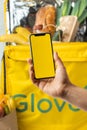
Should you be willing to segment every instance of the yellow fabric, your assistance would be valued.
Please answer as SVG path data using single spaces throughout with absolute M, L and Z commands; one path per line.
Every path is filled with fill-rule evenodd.
M 3 88 L 4 84 L 4 60 L 3 58 L 1 62 L 0 60 L 0 94 L 3 94 L 4 90 L 4 86 Z
M 59 99 L 55 99 L 47 95 L 40 90 L 35 86 L 32 83 L 29 77 L 28 70 L 29 70 L 29 66 L 27 62 L 27 60 L 30 56 L 30 47 L 28 46 L 7 46 L 5 49 L 6 69 L 6 78 L 7 92 L 15 98 L 17 105 L 17 114 L 18 118 L 19 130 L 86 130 L 87 128 L 87 113 Z M 67 72 L 71 81 L 78 86 L 85 88 L 87 87 L 87 43 L 54 43 L 53 46 L 54 50 L 58 52 L 59 55 L 62 59 L 67 70 Z

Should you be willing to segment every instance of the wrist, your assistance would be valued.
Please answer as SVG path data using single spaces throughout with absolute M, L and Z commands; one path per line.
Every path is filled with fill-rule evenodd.
M 65 99 L 66 99 L 66 98 L 69 94 L 70 91 L 73 86 L 73 84 L 72 83 L 68 83 L 66 84 L 65 84 L 63 88 L 61 93 L 60 98 Z

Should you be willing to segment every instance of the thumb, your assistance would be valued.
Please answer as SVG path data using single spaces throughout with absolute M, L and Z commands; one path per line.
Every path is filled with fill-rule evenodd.
M 60 67 L 64 67 L 63 63 L 59 56 L 58 57 L 58 53 L 56 52 L 54 52 L 54 57 L 55 65 Z

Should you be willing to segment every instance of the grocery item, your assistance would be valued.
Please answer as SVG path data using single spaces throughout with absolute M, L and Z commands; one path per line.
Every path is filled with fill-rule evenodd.
M 0 118 L 2 118 L 4 116 L 5 112 L 4 113 L 4 109 L 0 104 Z
M 28 37 L 26 31 L 22 31 L 21 27 L 27 28 L 30 34 L 31 33 L 49 32 L 52 34 L 53 40 L 54 42 L 55 40 L 55 34 L 56 36 L 57 41 L 60 41 L 60 40 L 61 39 L 57 38 L 56 31 L 58 32 L 58 30 L 62 30 L 63 32 L 62 34 L 63 36 L 61 41 L 66 41 L 64 42 L 77 41 L 84 41 L 84 38 L 86 41 L 86 36 L 85 34 L 87 30 L 86 24 L 87 10 L 87 0 L 78 0 L 74 1 L 70 0 L 49 0 L 24 0 L 26 1 L 20 0 L 9 0 L 7 8 L 5 8 L 6 12 L 6 18 L 7 24 L 6 22 L 8 33 L 12 33 L 16 31 L 20 36 L 17 35 L 13 35 L 13 39 L 11 36 L 10 40 L 11 39 L 10 41 L 9 38 L 1 39 L 1 41 L 10 42 L 14 42 L 20 44 L 27 44 L 28 42 Z M 66 28 L 68 27 L 68 29 L 70 32 L 69 37 L 68 35 L 66 29 L 61 29 L 60 26 L 62 25 L 61 21 L 64 22 L 61 20 L 67 21 L 67 25 L 65 21 L 65 25 L 63 24 L 64 28 Z M 74 23 L 72 20 L 74 17 L 75 15 L 77 18 L 77 23 L 75 18 L 74 21 Z M 73 22 L 73 26 L 66 26 L 71 22 L 71 23 Z M 16 40 L 15 36 L 18 38 Z M 66 20 L 69 19 L 69 22 Z M 76 22 L 76 26 L 75 24 Z M 66 36 L 67 34 L 67 38 Z M 9 37 L 8 35 L 7 37 Z M 74 27 L 76 28 L 73 28 Z
M 9 34 L 7 34 L 0 36 L 0 42 L 13 42 L 19 44 L 25 44 L 23 45 L 29 44 L 29 35 L 32 33 L 30 31 L 23 27 L 19 26 L 20 27 L 15 27 L 15 30 L 14 28 L 13 33 Z
M 74 1 L 68 0 L 64 0 L 63 4 L 61 6 L 57 6 L 57 10 L 56 8 L 57 12 L 56 23 L 57 27 L 56 31 L 58 31 L 58 29 L 60 29 L 64 32 L 63 33 L 62 41 L 66 42 L 75 41 L 75 37 L 79 37 L 76 39 L 79 41 L 81 39 L 85 40 L 84 39 L 84 38 L 83 34 L 84 35 L 86 31 L 86 24 L 84 25 L 83 26 L 83 21 L 86 19 L 87 15 L 87 0 L 78 0 Z M 83 28 L 82 26 L 82 29 L 80 29 L 82 24 Z M 81 31 L 81 35 L 80 37 L 80 33 Z M 81 37 L 83 36 L 83 37 L 83 38 Z
M 8 95 L 1 94 L 0 97 L 0 118 L 1 118 L 9 114 L 14 110 L 15 110 L 16 106 L 13 98 Z
M 15 103 L 12 97 L 10 97 L 8 101 L 7 99 L 7 105 L 10 111 L 14 110 L 15 108 Z
M 60 24 L 57 29 L 59 30 L 60 28 L 63 32 L 62 41 L 64 42 L 68 41 L 66 42 L 74 41 L 74 39 L 78 30 L 79 25 L 78 18 L 75 16 L 64 16 L 60 18 Z M 60 40 L 59 39 L 59 41 L 60 41 Z
M 23 37 L 28 41 L 29 37 L 29 36 L 31 33 L 28 29 L 21 26 L 17 26 L 19 27 L 15 27 L 13 31 L 14 33 L 18 33 L 19 34 Z
M 0 94 L 0 130 L 18 130 L 17 118 L 16 113 L 16 106 L 13 98 L 8 95 Z M 8 103 L 9 101 L 9 105 Z
M 56 8 L 54 6 L 50 5 L 46 5 L 45 7 L 41 7 L 36 14 L 36 17 L 35 24 L 33 28 L 33 32 L 37 33 L 40 32 L 38 33 L 43 32 L 49 32 L 53 35 L 56 29 L 55 25 L 56 13 Z M 42 28 L 39 28 L 39 25 L 42 25 Z
M 23 37 L 19 34 L 15 34 L 11 33 L 12 34 L 7 34 L 0 36 L 0 42 L 11 42 L 12 43 L 13 42 L 19 44 L 27 44 L 28 41 Z
M 52 39 L 54 41 L 62 41 L 63 35 L 63 31 L 61 30 L 59 30 L 55 32 Z

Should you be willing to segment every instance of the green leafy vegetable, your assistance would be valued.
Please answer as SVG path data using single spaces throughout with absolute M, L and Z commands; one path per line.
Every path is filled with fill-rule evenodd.
M 87 15 L 87 9 L 85 9 L 82 14 L 78 19 L 79 22 L 81 23 L 86 19 Z
M 77 0 L 75 3 L 75 7 L 74 5 L 71 15 L 75 16 L 79 16 L 78 15 L 80 9 L 80 6 L 81 0 Z
M 80 17 L 87 6 L 87 0 L 81 0 L 80 6 L 79 10 L 78 17 Z

